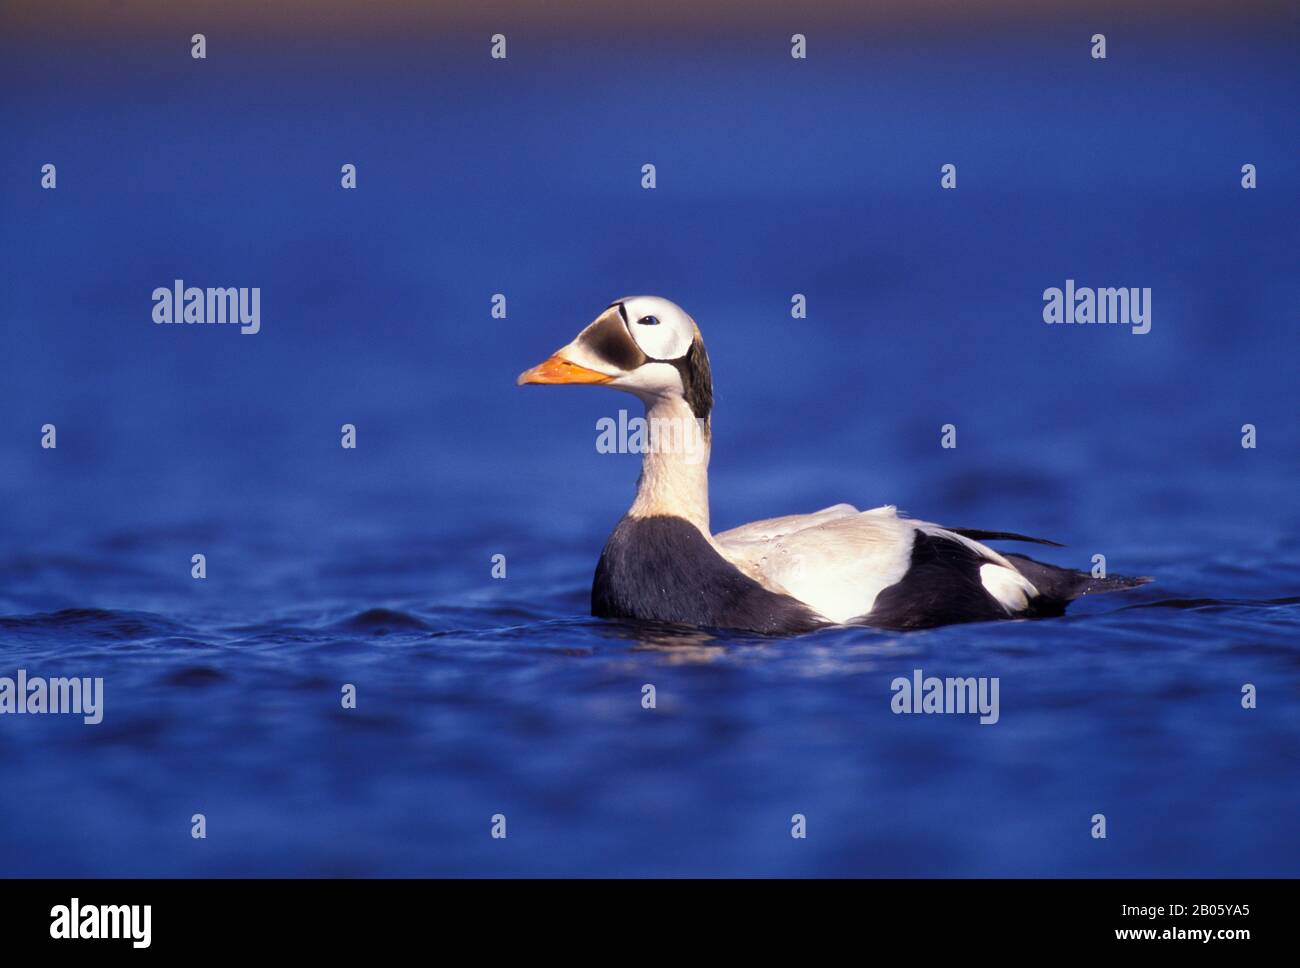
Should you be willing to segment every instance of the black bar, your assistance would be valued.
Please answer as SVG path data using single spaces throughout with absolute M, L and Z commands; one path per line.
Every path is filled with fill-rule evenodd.
M 494 946 L 504 941 L 563 937 L 566 950 L 579 951 L 610 931 L 625 932 L 629 944 L 662 948 L 672 937 L 685 941 L 704 927 L 735 942 L 762 945 L 775 936 L 852 940 L 859 950 L 911 940 L 929 953 L 945 950 L 1035 953 L 1046 944 L 1062 950 L 1185 954 L 1198 949 L 1229 957 L 1264 946 L 1277 951 L 1291 933 L 1284 922 L 1294 909 L 1294 880 L 655 880 L 651 881 L 433 880 L 225 880 L 0 880 L 0 926 L 7 953 L 91 955 L 110 953 L 217 956 L 281 950 L 332 957 L 477 938 Z M 118 923 L 120 938 L 52 938 L 60 907 L 71 917 L 71 899 L 77 898 L 83 925 L 100 925 L 101 907 L 110 905 L 104 934 Z M 144 938 L 143 905 L 149 905 L 148 947 L 134 945 Z M 139 905 L 139 919 L 126 920 L 119 906 Z

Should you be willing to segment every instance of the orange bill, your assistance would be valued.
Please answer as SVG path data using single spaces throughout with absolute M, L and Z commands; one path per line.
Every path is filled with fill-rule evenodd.
M 610 382 L 614 377 L 603 374 L 567 360 L 557 354 L 550 357 L 538 365 L 520 374 L 517 380 L 518 385 L 531 384 L 601 384 Z

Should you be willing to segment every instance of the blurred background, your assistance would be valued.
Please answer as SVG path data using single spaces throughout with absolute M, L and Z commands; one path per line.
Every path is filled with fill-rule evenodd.
M 1 718 L 0 847 L 1 874 L 1296 874 L 1300 706 L 1296 267 L 1299 70 L 1295 8 L 1280 4 L 821 3 L 796 14 L 775 3 L 537 4 L 84 2 L 6 4 L 0 32 L 0 674 L 105 676 L 105 723 L 62 717 Z M 596 421 L 637 401 L 604 391 L 517 389 L 514 376 L 571 337 L 616 297 L 642 292 L 673 298 L 698 320 L 712 357 L 716 396 L 711 486 L 714 529 L 837 503 L 882 504 L 955 526 L 1013 530 L 1066 542 L 1049 560 L 1158 578 L 1139 592 L 1082 602 L 1068 619 L 895 634 L 842 629 L 784 642 L 646 630 L 587 618 L 590 577 L 604 540 L 630 502 L 639 458 L 596 453 Z M 1001 676 L 1002 722 L 890 715 L 889 680 L 919 666 L 928 674 Z M 261 288 L 261 332 L 153 324 L 151 291 L 173 283 Z M 1081 286 L 1151 287 L 1152 331 L 1044 325 L 1042 292 L 1069 279 Z M 358 685 L 358 709 L 339 709 L 340 683 Z M 1240 709 L 1242 683 L 1260 687 L 1260 709 Z M 1108 841 L 1088 836 L 1094 812 L 1110 818 Z M 487 835 L 495 812 L 510 817 L 506 842 Z M 794 812 L 809 816 L 808 841 L 789 837 Z M 640 709 L 644 682 L 658 685 L 659 709 Z M 208 815 L 208 840 L 188 836 L 195 812 Z M 357 425 L 357 450 L 339 447 L 341 424 Z M 506 34 L 508 58 L 489 58 L 491 34 Z M 207 554 L 208 579 L 189 577 L 193 553 Z M 490 578 L 491 555 L 507 555 L 508 579 Z M 340 188 L 341 165 L 357 165 L 357 190 Z M 791 294 L 807 295 L 807 319 L 790 318 Z M 45 423 L 58 426 L 57 450 L 38 446 Z M 958 448 L 938 447 L 945 423 L 958 426 Z M 1257 166 L 1258 189 L 1242 190 L 1241 165 Z M 940 166 L 952 163 L 959 187 L 940 190 Z M 490 317 L 492 294 L 507 295 L 508 318 Z M 191 34 L 206 35 L 207 59 L 191 59 Z M 790 58 L 794 32 L 807 35 L 807 59 Z M 57 164 L 57 189 L 39 187 L 45 163 Z M 1091 58 L 1092 34 L 1106 34 L 1107 59 Z M 657 165 L 657 188 L 640 188 L 644 163 Z

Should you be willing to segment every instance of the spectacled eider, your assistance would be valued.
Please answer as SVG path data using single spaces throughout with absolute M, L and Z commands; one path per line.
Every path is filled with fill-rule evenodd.
M 630 392 L 645 402 L 648 424 L 670 434 L 646 452 L 635 500 L 606 543 L 595 572 L 592 593 L 592 615 L 789 635 L 833 624 L 910 629 L 973 621 L 1062 615 L 1069 602 L 1084 595 L 1133 587 L 1151 579 L 1114 576 L 1100 579 L 1014 554 L 1001 554 L 980 542 L 998 539 L 1056 544 L 1007 532 L 947 528 L 899 516 L 892 505 L 863 511 L 844 503 L 814 513 L 762 520 L 715 535 L 710 532 L 707 485 L 712 387 L 710 365 L 698 326 L 678 305 L 659 297 L 629 297 L 613 303 L 573 341 L 518 378 L 518 384 L 599 384 Z

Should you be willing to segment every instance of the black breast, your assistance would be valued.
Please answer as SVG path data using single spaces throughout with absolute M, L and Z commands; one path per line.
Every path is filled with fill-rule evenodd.
M 768 591 L 719 555 L 698 529 L 683 519 L 664 515 L 641 518 L 625 517 L 609 538 L 598 563 L 592 587 L 592 615 L 656 621 L 710 628 L 736 629 L 785 635 L 808 631 L 823 624 L 810 609 L 793 598 Z

